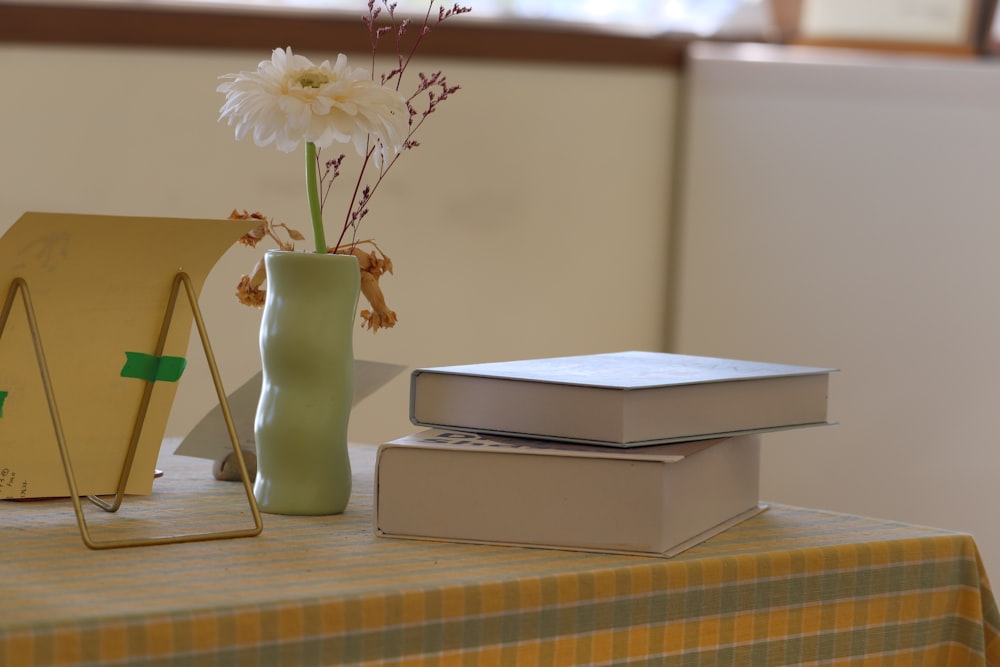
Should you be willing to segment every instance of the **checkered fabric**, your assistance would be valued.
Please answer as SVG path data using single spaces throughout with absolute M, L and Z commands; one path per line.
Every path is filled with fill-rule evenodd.
M 348 512 L 336 518 L 266 516 L 260 537 L 94 552 L 84 547 L 68 500 L 0 503 L 3 551 L 0 565 L 0 664 L 8 667 L 75 665 L 110 667 L 137 664 L 157 666 L 460 665 L 1000 665 L 1000 616 L 973 539 L 968 535 L 888 521 L 779 505 L 672 559 L 375 538 L 372 523 L 373 446 L 353 447 L 355 491 Z M 88 523 L 96 539 L 252 526 L 242 485 L 212 480 L 209 462 L 167 455 L 160 458 L 165 477 L 155 482 L 153 496 L 128 499 L 116 515 L 88 509 Z

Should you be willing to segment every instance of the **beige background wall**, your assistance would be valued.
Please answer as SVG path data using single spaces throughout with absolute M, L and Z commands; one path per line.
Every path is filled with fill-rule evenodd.
M 357 357 L 414 366 L 638 348 L 661 349 L 839 367 L 830 404 L 837 428 L 768 435 L 764 446 L 763 493 L 770 500 L 894 518 L 973 532 L 993 573 L 1000 571 L 1000 534 L 993 516 L 1000 465 L 993 418 L 1000 395 L 1000 318 L 997 301 L 995 178 L 999 157 L 1000 69 L 979 63 L 878 60 L 861 68 L 817 64 L 772 62 L 758 50 L 747 61 L 710 51 L 692 63 L 679 213 L 680 245 L 668 247 L 678 75 L 666 70 L 490 62 L 426 62 L 424 69 L 442 67 L 465 90 L 448 102 L 374 202 L 366 229 L 392 255 L 397 271 L 384 285 L 401 322 L 393 332 L 355 334 Z M 305 217 L 300 157 L 233 141 L 231 130 L 217 123 L 217 75 L 255 67 L 261 53 L 0 46 L 0 117 L 6 130 L 0 160 L 0 229 L 27 210 L 222 218 L 234 207 L 256 208 L 300 226 Z M 259 368 L 255 335 L 260 313 L 237 305 L 231 296 L 235 280 L 257 257 L 250 249 L 233 248 L 211 274 L 201 301 L 225 383 L 233 389 Z M 409 432 L 406 377 L 402 376 L 354 411 L 351 437 L 373 443 Z M 205 370 L 194 347 L 167 434 L 181 436 L 215 401 Z
M 493 62 L 423 62 L 425 72 L 440 68 L 464 89 L 442 106 L 418 137 L 424 146 L 406 156 L 373 201 L 363 232 L 376 238 L 393 259 L 397 274 L 383 279 L 385 293 L 400 319 L 396 329 L 375 335 L 359 329 L 354 339 L 357 358 L 417 366 L 629 349 L 663 349 L 666 313 L 668 217 L 677 75 L 669 70 Z M 214 91 L 220 74 L 253 68 L 269 53 L 27 47 L 0 45 L 0 118 L 5 129 L 0 162 L 0 230 L 28 210 L 189 217 L 225 217 L 233 207 L 255 209 L 306 228 L 302 156 L 234 141 L 231 129 L 215 122 L 223 97 Z M 240 246 L 224 256 L 206 285 L 200 301 L 226 388 L 235 388 L 259 368 L 256 335 L 260 312 L 240 306 L 231 295 L 240 273 L 250 269 L 258 254 Z M 402 376 L 357 408 L 350 432 L 355 440 L 375 442 L 409 433 L 407 377 Z M 199 347 L 193 347 L 168 428 L 168 436 L 182 436 L 216 400 Z M 344 213 L 341 206 L 328 210 L 328 228 Z M 334 54 L 306 54 L 317 60 Z
M 703 44 L 689 61 L 684 176 L 681 238 L 677 247 L 675 344 L 678 351 L 837 367 L 829 407 L 839 426 L 767 435 L 762 450 L 762 495 L 774 501 L 884 517 L 973 533 L 994 579 L 1000 578 L 1000 525 L 995 517 L 1000 495 L 1000 452 L 996 417 L 1000 403 L 1000 223 L 996 184 L 1000 166 L 1000 66 L 982 61 L 873 56 L 857 59 L 839 52 Z

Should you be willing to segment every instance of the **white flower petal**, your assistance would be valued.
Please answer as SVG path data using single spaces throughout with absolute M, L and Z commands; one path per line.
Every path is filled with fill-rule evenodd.
M 290 47 L 286 49 L 274 49 L 269 60 L 260 62 L 257 71 L 224 75 L 217 91 L 226 95 L 219 119 L 234 127 L 237 141 L 252 134 L 255 144 L 265 146 L 275 142 L 278 149 L 287 152 L 295 149 L 303 141 L 311 141 L 321 148 L 336 143 L 352 144 L 360 155 L 364 155 L 371 140 L 382 145 L 383 149 L 376 152 L 376 164 L 380 165 L 383 151 L 399 153 L 409 131 L 409 118 L 405 100 L 397 91 L 377 84 L 364 69 L 350 69 L 345 54 L 339 54 L 333 67 L 327 60 L 317 66 L 304 56 L 294 54 Z

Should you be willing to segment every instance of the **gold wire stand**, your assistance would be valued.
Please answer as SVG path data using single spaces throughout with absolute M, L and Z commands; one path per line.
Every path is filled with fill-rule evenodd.
M 0 317 L 0 339 L 6 326 L 16 293 L 20 292 L 25 309 L 40 373 L 62 462 L 82 539 L 86 546 L 95 550 L 127 547 L 182 543 L 255 536 L 261 533 L 263 526 L 260 512 L 254 497 L 252 487 L 239 444 L 238 438 L 190 277 L 183 270 L 175 275 L 155 352 L 157 358 L 162 356 L 180 289 L 183 286 L 194 317 L 219 401 L 254 522 L 253 528 L 129 539 L 105 540 L 93 540 L 88 528 L 61 423 L 27 282 L 19 277 L 12 281 Z M 116 491 L 111 501 L 95 496 L 86 496 L 90 501 L 107 512 L 115 512 L 121 507 L 155 382 L 147 380 Z

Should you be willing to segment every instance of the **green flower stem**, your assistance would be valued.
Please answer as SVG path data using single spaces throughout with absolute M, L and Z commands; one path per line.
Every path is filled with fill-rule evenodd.
M 307 193 L 311 220 L 314 234 L 316 253 L 325 254 L 328 248 L 326 242 L 322 216 L 322 209 L 319 194 L 317 152 L 315 144 L 311 142 L 306 142 L 306 173 Z

